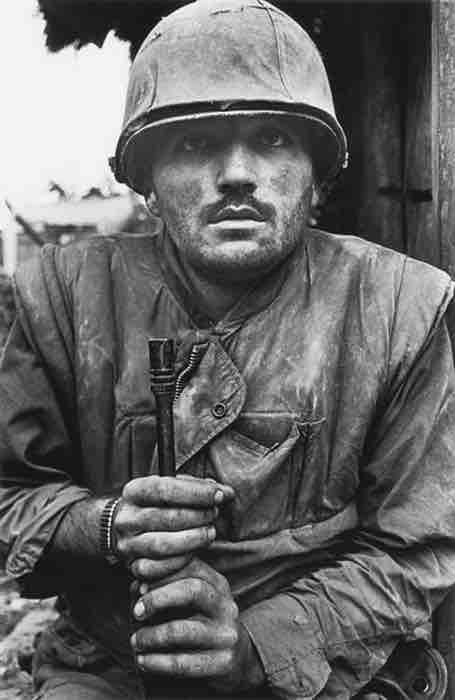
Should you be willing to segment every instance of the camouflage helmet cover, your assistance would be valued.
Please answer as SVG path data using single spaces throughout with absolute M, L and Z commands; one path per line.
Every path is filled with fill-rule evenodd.
M 303 119 L 302 125 L 308 131 L 319 178 L 326 180 L 335 176 L 346 161 L 347 153 L 346 136 L 336 117 L 329 82 L 320 54 L 308 34 L 286 14 L 264 0 L 198 0 L 174 12 L 157 24 L 144 41 L 131 67 L 123 125 L 112 166 L 117 179 L 143 194 L 143 173 L 150 157 L 150 145 L 157 126 L 202 117 L 224 117 L 241 114 L 264 114 L 289 115 Z

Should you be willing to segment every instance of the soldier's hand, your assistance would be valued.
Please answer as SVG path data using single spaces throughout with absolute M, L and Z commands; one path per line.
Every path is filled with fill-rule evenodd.
M 228 581 L 211 567 L 195 557 L 187 566 L 158 586 L 151 589 L 138 600 L 133 611 L 136 620 L 142 625 L 131 638 L 131 644 L 140 668 L 148 672 L 176 677 L 199 678 L 209 679 L 216 688 L 228 690 L 258 686 L 265 680 L 262 665 L 247 632 L 240 623 L 238 608 L 232 596 Z
M 149 476 L 131 480 L 123 489 L 121 503 L 116 513 L 112 527 L 113 536 L 116 553 L 128 563 L 134 576 L 142 580 L 156 580 L 179 569 L 189 561 L 196 551 L 207 546 L 215 539 L 216 533 L 214 524 L 218 513 L 218 508 L 227 500 L 233 497 L 232 488 L 209 479 L 202 479 L 184 476 L 176 478 L 170 477 Z

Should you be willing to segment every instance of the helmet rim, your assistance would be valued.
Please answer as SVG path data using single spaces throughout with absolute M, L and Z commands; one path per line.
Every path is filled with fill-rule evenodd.
M 140 178 L 135 178 L 132 173 L 140 171 L 143 164 L 137 156 L 145 147 L 150 146 L 150 140 L 156 130 L 164 126 L 208 118 L 229 118 L 237 116 L 262 116 L 289 117 L 304 121 L 306 128 L 310 128 L 310 137 L 317 132 L 324 137 L 325 150 L 323 154 L 320 149 L 313 155 L 313 159 L 326 160 L 328 165 L 323 165 L 319 180 L 328 184 L 337 177 L 341 169 L 347 167 L 348 156 L 346 134 L 336 118 L 312 105 L 301 103 L 260 105 L 246 105 L 215 109 L 213 104 L 207 105 L 201 104 L 186 105 L 184 110 L 168 108 L 164 110 L 153 110 L 130 125 L 123 133 L 123 137 L 119 142 L 112 166 L 117 180 L 126 184 L 141 195 L 146 194 L 140 183 Z

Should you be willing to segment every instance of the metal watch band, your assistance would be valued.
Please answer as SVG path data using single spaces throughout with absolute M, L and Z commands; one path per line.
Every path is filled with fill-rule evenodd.
M 104 506 L 101 514 L 99 535 L 100 537 L 100 547 L 107 561 L 111 564 L 118 563 L 118 559 L 113 550 L 112 526 L 115 514 L 121 501 L 121 497 L 113 497 L 106 502 Z

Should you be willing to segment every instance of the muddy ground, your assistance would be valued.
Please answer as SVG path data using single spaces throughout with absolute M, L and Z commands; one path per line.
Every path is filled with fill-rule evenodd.
M 0 571 L 0 700 L 30 700 L 32 696 L 32 686 L 30 673 L 25 669 L 30 669 L 34 636 L 57 616 L 53 608 L 55 600 L 49 599 L 44 601 L 34 600 L 28 600 L 21 598 L 15 586 Z

